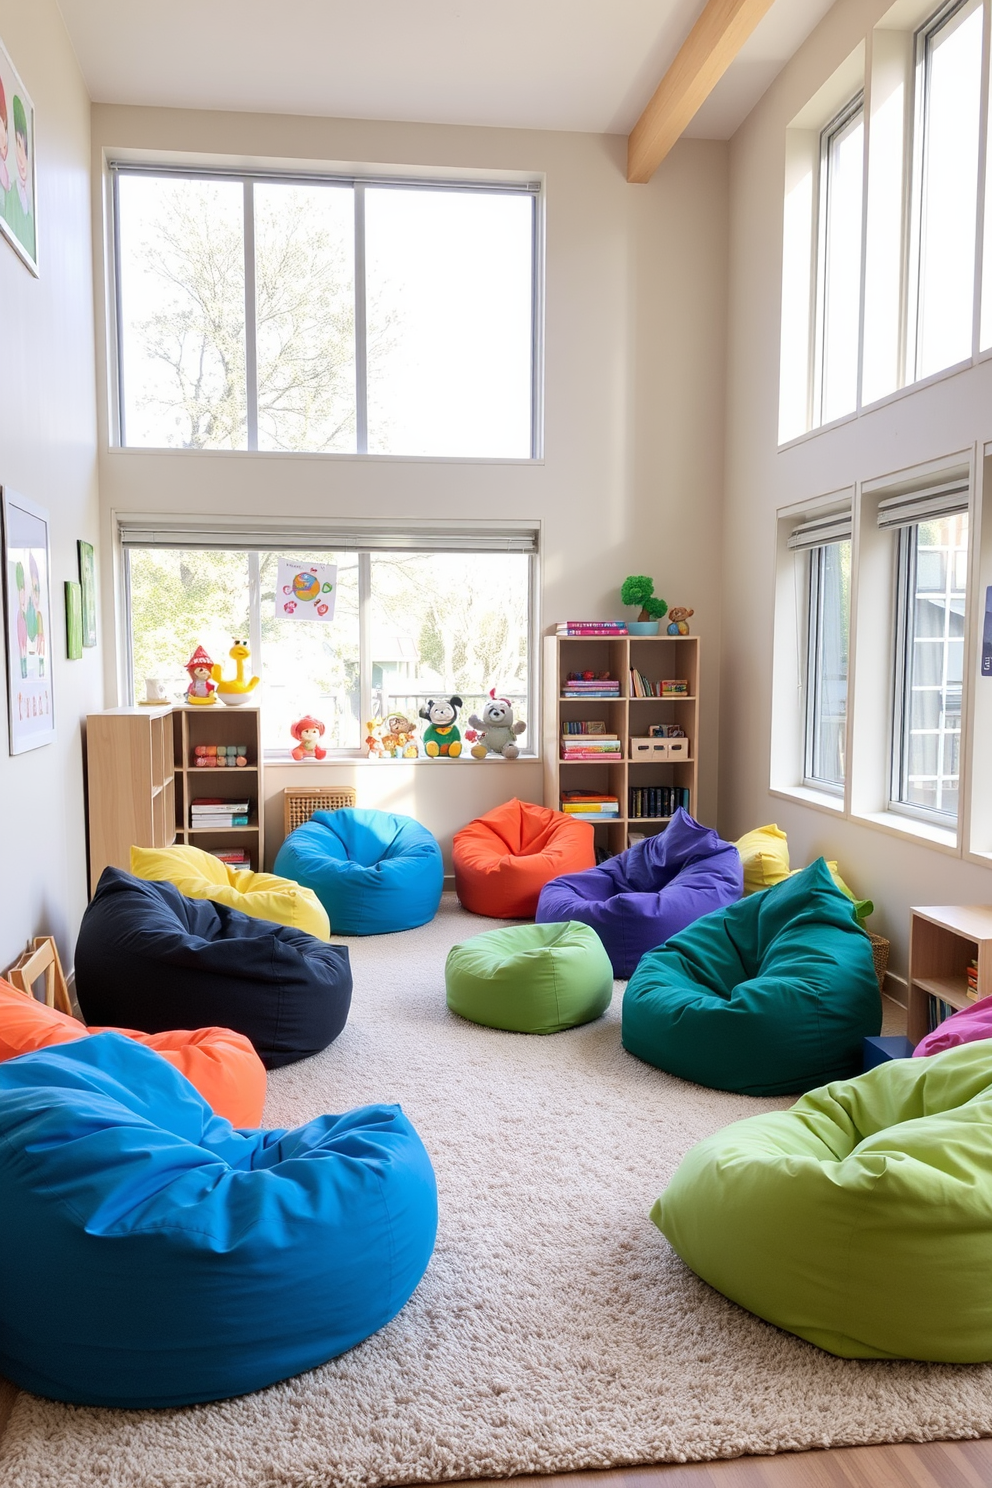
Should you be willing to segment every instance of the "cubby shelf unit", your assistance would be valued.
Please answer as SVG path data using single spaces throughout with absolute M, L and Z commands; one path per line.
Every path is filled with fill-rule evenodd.
M 915 1046 L 928 1032 L 931 999 L 960 1011 L 974 1004 L 968 996 L 968 966 L 972 960 L 977 962 L 977 999 L 992 995 L 992 908 L 985 906 L 928 906 L 911 908 L 909 959 L 907 1033 Z
M 546 636 L 543 668 L 544 704 L 543 712 L 544 804 L 560 810 L 562 789 L 599 790 L 618 796 L 620 816 L 595 824 L 597 845 L 612 853 L 625 849 L 630 832 L 653 834 L 665 829 L 670 817 L 631 817 L 628 813 L 630 787 L 676 786 L 688 789 L 690 814 L 697 811 L 698 712 L 700 639 L 696 636 L 663 636 L 610 638 Z M 622 755 L 615 760 L 567 762 L 561 760 L 561 735 L 564 721 L 603 721 L 607 732 L 617 734 L 622 745 Z M 647 737 L 650 725 L 680 725 L 690 745 L 687 759 L 634 762 L 630 757 L 630 739 Z M 562 694 L 567 673 L 584 671 L 608 672 L 621 683 L 619 698 L 573 699 Z M 667 679 L 684 679 L 689 686 L 685 697 L 634 697 L 629 674 L 633 667 L 654 683 Z

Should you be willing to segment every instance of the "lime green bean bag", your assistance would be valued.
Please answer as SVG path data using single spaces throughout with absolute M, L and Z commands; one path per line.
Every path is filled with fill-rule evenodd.
M 836 888 L 822 857 L 799 873 L 766 890 L 707 915 L 642 957 L 623 997 L 622 1038 L 626 1049 L 649 1063 L 697 1084 L 753 1095 L 796 1094 L 831 1080 L 853 1075 L 862 1068 L 862 1040 L 881 1031 L 881 1003 L 869 938 L 857 922 L 853 903 Z
M 742 1120 L 706 1139 L 689 1152 L 650 1214 L 682 1259 L 703 1279 L 748 1310 L 836 1355 L 968 1363 L 992 1360 L 992 1042 L 984 1040 L 926 1058 L 890 1061 L 853 1080 L 835 1083 L 805 1095 L 790 1110 Z
M 495 1028 L 526 1033 L 550 1034 L 593 1020 L 605 1012 L 612 998 L 613 974 L 609 957 L 594 930 L 577 921 L 511 926 L 483 933 L 451 948 L 445 967 L 447 1006 L 468 1020 Z

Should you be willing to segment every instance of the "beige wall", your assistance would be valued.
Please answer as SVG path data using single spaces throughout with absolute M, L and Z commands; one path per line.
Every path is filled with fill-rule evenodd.
M 901 396 L 859 417 L 778 451 L 777 446 L 784 153 L 786 125 L 855 47 L 886 8 L 889 0 L 839 0 L 766 94 L 732 141 L 730 187 L 730 304 L 728 328 L 728 404 L 724 541 L 725 611 L 721 701 L 722 715 L 721 829 L 731 835 L 772 820 L 788 831 L 795 866 L 820 853 L 836 858 L 852 887 L 875 900 L 878 910 L 871 926 L 892 939 L 894 965 L 904 972 L 910 904 L 992 903 L 992 876 L 988 869 L 940 851 L 769 793 L 771 671 L 776 509 L 967 449 L 992 437 L 992 363 L 985 362 Z M 976 738 L 976 769 L 983 765 L 980 736 Z
M 543 624 L 573 615 L 620 614 L 618 586 L 629 572 L 651 572 L 668 602 L 695 606 L 694 626 L 705 639 L 701 814 L 712 821 L 715 812 L 717 688 L 721 594 L 719 561 L 726 264 L 726 145 L 686 140 L 673 152 L 649 187 L 629 187 L 624 180 L 625 141 L 617 137 L 98 106 L 93 108 L 94 199 L 98 254 L 103 254 L 100 174 L 105 156 L 116 149 L 199 153 L 210 158 L 526 171 L 545 175 L 547 186 L 545 459 L 534 464 L 177 452 L 161 453 L 109 449 L 104 421 L 100 462 L 103 553 L 110 559 L 114 510 L 266 514 L 278 507 L 299 516 L 351 514 L 443 518 L 497 514 L 543 522 Z M 388 780 L 359 771 L 363 801 L 387 795 L 396 808 L 417 815 L 447 843 L 453 825 L 512 793 L 541 799 L 536 765 L 485 766 L 485 787 L 465 763 L 457 779 L 438 765 L 391 767 Z M 327 780 L 350 780 L 353 767 L 306 766 Z M 302 778 L 286 769 L 269 771 L 269 792 Z M 108 702 L 115 701 L 116 676 L 108 664 Z M 531 740 L 539 738 L 538 720 L 528 720 Z
M 85 649 L 82 661 L 65 661 L 63 581 L 78 576 L 76 540 L 98 541 L 89 160 L 90 106 L 55 0 L 0 1 L 0 34 L 36 105 L 40 279 L 34 279 L 5 242 L 0 241 L 0 481 L 48 510 L 50 516 L 53 614 L 50 640 L 57 742 L 15 758 L 8 754 L 6 700 L 0 730 L 0 815 L 3 825 L 3 851 L 0 855 L 0 967 L 9 964 L 33 934 L 55 933 L 64 957 L 69 952 L 86 898 L 85 851 L 80 716 L 102 703 L 101 651 Z

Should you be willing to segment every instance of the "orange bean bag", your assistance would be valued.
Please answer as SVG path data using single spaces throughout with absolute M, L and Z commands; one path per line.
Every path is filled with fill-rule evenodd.
M 115 1030 L 160 1053 L 192 1083 L 217 1114 L 226 1118 L 236 1127 L 256 1128 L 260 1125 L 266 1089 L 265 1069 L 248 1038 L 225 1028 L 204 1028 L 195 1030 L 176 1030 L 151 1034 L 124 1029 Z M 104 1031 L 87 1025 L 30 997 L 0 978 L 0 1061 Z
M 473 913 L 498 918 L 533 918 L 542 886 L 559 876 L 595 867 L 594 826 L 573 820 L 566 814 L 514 798 L 466 825 L 453 839 L 453 860 L 457 895 L 462 905 Z

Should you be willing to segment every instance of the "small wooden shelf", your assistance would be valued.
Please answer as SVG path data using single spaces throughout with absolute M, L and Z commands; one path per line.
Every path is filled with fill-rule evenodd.
M 973 1006 L 973 1001 L 967 996 L 967 968 L 972 960 L 977 962 L 978 973 L 977 986 L 978 1000 L 992 995 L 992 906 L 927 906 L 911 908 L 908 991 L 908 1036 L 915 1045 L 928 1033 L 931 999 L 938 999 L 958 1010 Z
M 967 979 L 963 977 L 935 977 L 914 980 L 913 985 L 927 994 L 934 996 L 954 1006 L 960 1010 L 972 1004 L 967 995 Z

